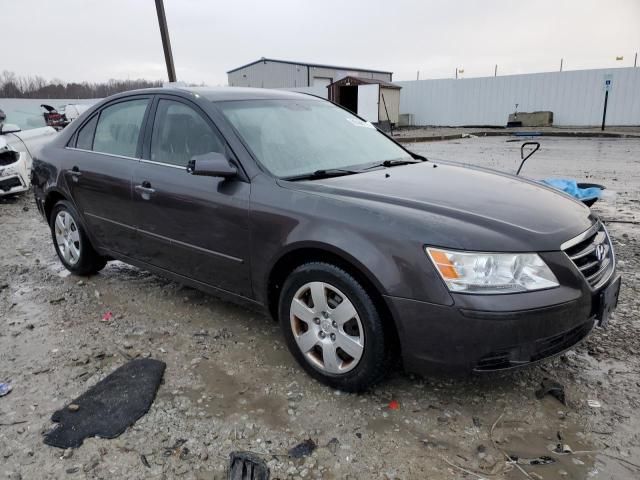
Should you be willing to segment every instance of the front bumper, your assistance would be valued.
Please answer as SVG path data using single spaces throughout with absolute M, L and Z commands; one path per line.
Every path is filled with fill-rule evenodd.
M 29 189 L 30 184 L 28 171 L 22 153 L 18 157 L 18 161 L 5 165 L 0 165 L 0 196 L 21 193 Z
M 407 370 L 421 373 L 487 371 L 508 369 L 530 364 L 561 353 L 583 340 L 594 328 L 602 299 L 601 293 L 617 278 L 614 268 L 607 281 L 594 291 L 563 252 L 541 254 L 559 279 L 560 286 L 549 290 L 505 295 L 482 295 L 452 294 L 454 305 L 446 306 L 390 296 L 385 297 L 395 319 L 400 339 L 404 365 Z

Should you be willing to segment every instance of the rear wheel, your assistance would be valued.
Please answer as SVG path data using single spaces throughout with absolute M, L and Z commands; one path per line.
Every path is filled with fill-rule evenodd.
M 294 270 L 284 283 L 280 299 L 279 310 L 280 321 L 289 349 L 300 364 L 312 377 L 334 388 L 355 392 L 365 390 L 383 377 L 389 365 L 389 339 L 385 338 L 385 331 L 381 317 L 369 294 L 356 279 L 342 269 L 330 264 L 315 262 L 302 265 Z
M 106 260 L 95 251 L 78 219 L 78 214 L 70 203 L 66 201 L 59 201 L 53 208 L 50 217 L 50 226 L 53 240 L 58 256 L 63 264 L 68 270 L 77 275 L 89 275 L 99 272 L 106 264 Z

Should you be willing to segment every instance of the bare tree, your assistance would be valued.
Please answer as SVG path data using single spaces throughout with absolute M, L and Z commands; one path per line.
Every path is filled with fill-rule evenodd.
M 4 70 L 0 75 L 0 98 L 32 98 L 55 99 L 72 99 L 103 98 L 113 94 L 135 89 L 158 87 L 162 85 L 162 81 L 150 81 L 142 79 L 132 80 L 121 80 L 111 79 L 105 83 L 90 83 L 86 82 L 78 83 L 67 83 L 60 79 L 53 79 L 49 82 L 40 76 L 30 77 L 19 77 L 13 72 Z

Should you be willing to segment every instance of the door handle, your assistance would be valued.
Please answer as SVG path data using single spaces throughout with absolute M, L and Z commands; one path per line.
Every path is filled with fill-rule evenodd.
M 72 167 L 72 169 L 68 171 L 74 183 L 78 182 L 79 178 L 82 174 L 82 173 L 77 165 Z

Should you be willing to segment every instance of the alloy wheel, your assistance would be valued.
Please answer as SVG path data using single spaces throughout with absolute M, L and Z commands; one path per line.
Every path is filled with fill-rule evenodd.
M 77 264 L 80 258 L 81 250 L 79 231 L 74 219 L 67 211 L 61 209 L 56 216 L 54 224 L 54 228 L 57 247 L 62 257 L 69 265 L 73 265 Z

